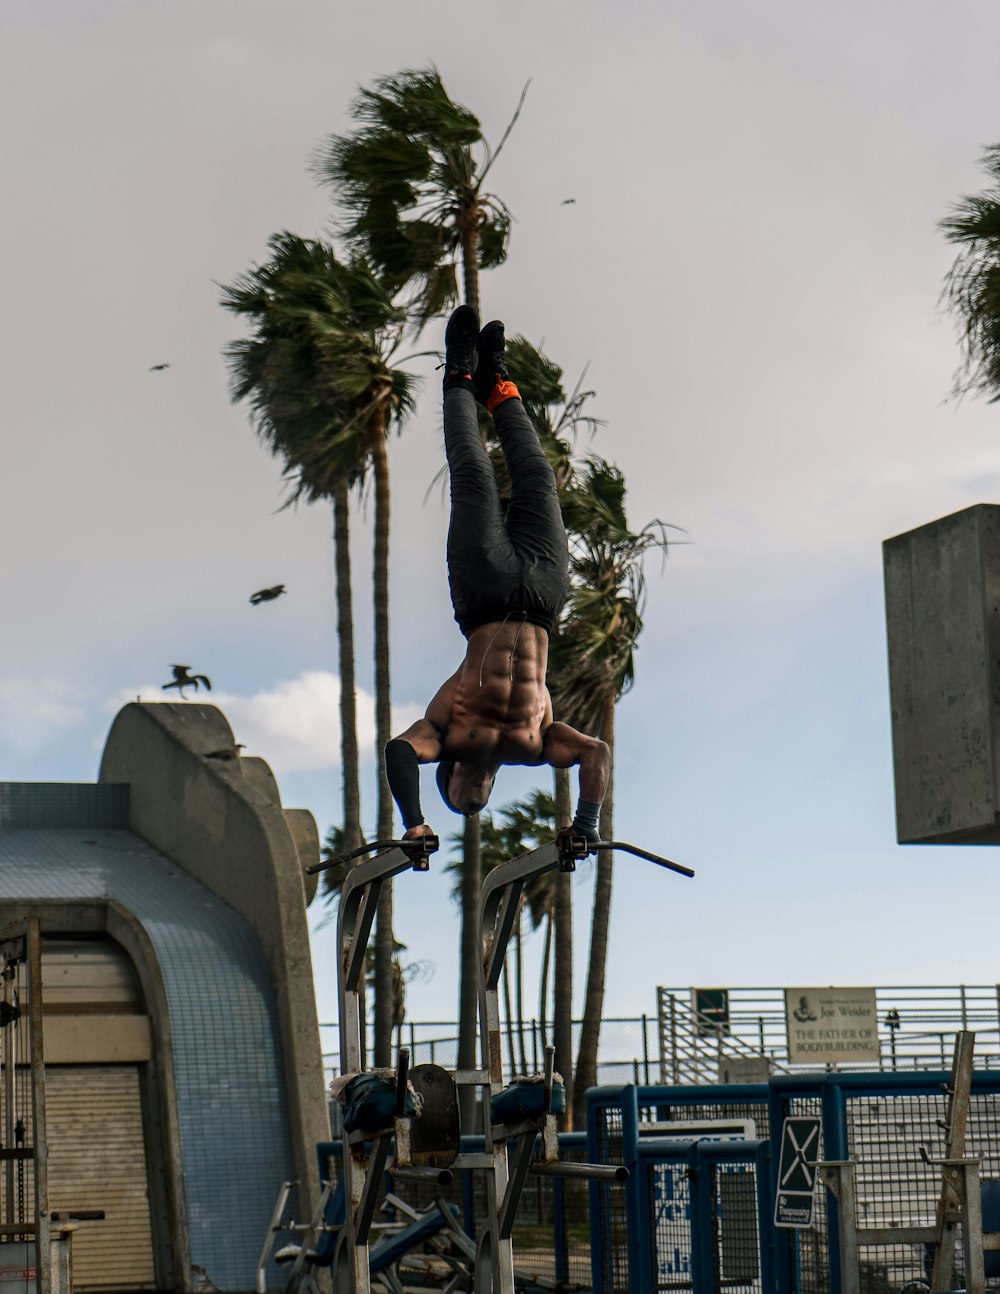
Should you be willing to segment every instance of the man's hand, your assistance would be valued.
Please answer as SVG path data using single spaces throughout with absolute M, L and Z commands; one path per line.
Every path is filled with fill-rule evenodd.
M 571 824 L 562 828 L 556 833 L 555 842 L 560 853 L 566 853 L 570 851 L 570 843 L 571 839 L 586 839 L 586 833 L 582 832 Z
M 436 834 L 433 828 L 428 823 L 422 823 L 405 831 L 401 838 L 403 841 L 416 840 L 426 836 L 432 836 Z

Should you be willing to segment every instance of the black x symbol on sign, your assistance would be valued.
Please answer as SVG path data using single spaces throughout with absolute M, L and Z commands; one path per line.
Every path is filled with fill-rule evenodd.
M 820 1122 L 818 1118 L 788 1118 L 784 1121 L 778 1181 L 778 1191 L 787 1194 L 810 1194 L 814 1191 Z

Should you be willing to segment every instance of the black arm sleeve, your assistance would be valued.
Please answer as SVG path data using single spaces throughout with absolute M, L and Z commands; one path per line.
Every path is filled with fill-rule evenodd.
M 390 790 L 399 809 L 406 829 L 422 824 L 424 820 L 420 806 L 419 789 L 419 765 L 415 751 L 407 741 L 397 738 L 388 742 L 385 748 L 385 767 Z

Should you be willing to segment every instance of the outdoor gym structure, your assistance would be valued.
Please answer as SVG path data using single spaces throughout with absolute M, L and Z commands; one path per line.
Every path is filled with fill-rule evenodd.
M 338 920 L 338 996 L 342 1076 L 353 1075 L 345 1090 L 343 1165 L 344 1214 L 332 1262 L 335 1287 L 356 1294 L 371 1294 L 370 1241 L 375 1211 L 387 1169 L 397 1182 L 448 1184 L 456 1170 L 483 1174 L 488 1204 L 486 1221 L 479 1231 L 471 1263 L 476 1294 L 515 1294 L 512 1231 L 528 1175 L 581 1179 L 620 1188 L 629 1176 L 624 1165 L 561 1160 L 556 1118 L 565 1110 L 565 1089 L 553 1070 L 553 1048 L 547 1047 L 543 1073 L 507 1081 L 503 1072 L 498 985 L 524 887 L 530 878 L 555 870 L 570 872 L 592 851 L 613 850 L 628 853 L 682 875 L 693 876 L 692 870 L 624 842 L 591 842 L 575 835 L 496 866 L 483 881 L 479 912 L 478 998 L 481 1068 L 448 1071 L 434 1064 L 409 1067 L 409 1053 L 401 1048 L 395 1071 L 367 1071 L 364 1052 L 362 991 L 365 952 L 384 882 L 405 872 L 426 873 L 438 838 L 377 842 L 361 852 L 383 851 L 350 869 L 341 892 Z M 470 1087 L 483 1093 L 483 1150 L 462 1150 L 458 1092 Z

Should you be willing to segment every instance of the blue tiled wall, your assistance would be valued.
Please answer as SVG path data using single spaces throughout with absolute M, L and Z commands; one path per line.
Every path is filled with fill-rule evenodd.
M 9 783 L 0 783 L 0 827 L 93 827 L 128 828 L 129 785 L 112 783 L 92 784 L 64 783 Z

